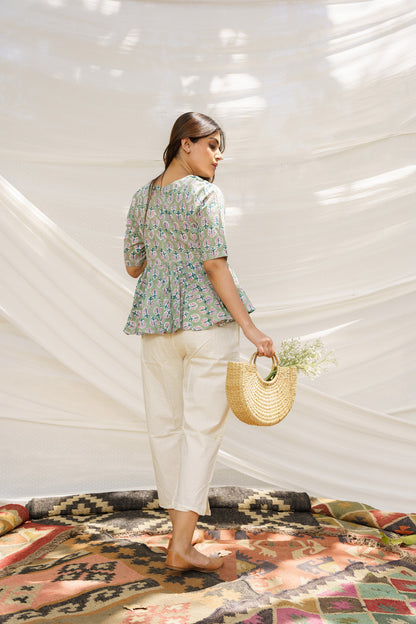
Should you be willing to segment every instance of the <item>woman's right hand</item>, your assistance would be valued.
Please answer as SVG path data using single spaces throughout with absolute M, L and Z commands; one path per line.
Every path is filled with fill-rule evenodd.
M 254 344 L 256 348 L 257 352 L 259 356 L 264 356 L 271 357 L 275 354 L 275 350 L 273 340 L 268 336 L 262 332 L 253 324 L 250 327 L 243 329 L 244 334 L 248 340 Z

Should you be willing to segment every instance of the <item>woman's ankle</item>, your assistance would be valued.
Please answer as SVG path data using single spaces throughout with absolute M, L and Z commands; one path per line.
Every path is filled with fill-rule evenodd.
M 180 538 L 180 537 L 175 540 L 173 536 L 170 542 L 169 548 L 174 551 L 180 554 L 187 554 L 192 551 L 193 546 L 191 542 L 186 541 Z

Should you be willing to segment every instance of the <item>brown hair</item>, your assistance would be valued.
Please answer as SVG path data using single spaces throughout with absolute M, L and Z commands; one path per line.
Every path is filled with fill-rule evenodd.
M 165 171 L 179 151 L 182 139 L 189 138 L 192 142 L 196 142 L 201 138 L 206 137 L 218 131 L 220 135 L 220 149 L 222 153 L 225 148 L 225 138 L 224 133 L 220 126 L 210 117 L 201 113 L 189 112 L 181 115 L 175 122 L 172 128 L 169 143 L 164 152 L 163 159 L 165 166 Z
M 172 128 L 169 142 L 163 154 L 163 159 L 165 167 L 161 175 L 165 172 L 173 160 L 177 155 L 181 146 L 182 139 L 188 138 L 195 143 L 200 139 L 208 136 L 218 131 L 220 135 L 220 149 L 222 153 L 225 148 L 225 136 L 221 127 L 211 118 L 205 114 L 192 112 L 188 112 L 181 115 L 175 122 Z M 146 220 L 146 215 L 150 200 L 156 181 L 159 177 L 159 175 L 150 182 L 148 194 L 146 210 L 144 221 Z M 213 181 L 214 176 L 207 181 Z

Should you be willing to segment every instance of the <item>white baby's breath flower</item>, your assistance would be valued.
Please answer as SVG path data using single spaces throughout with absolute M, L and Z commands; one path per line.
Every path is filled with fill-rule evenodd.
M 296 366 L 298 370 L 312 378 L 314 378 L 327 371 L 330 366 L 336 364 L 336 359 L 333 351 L 328 351 L 320 338 L 313 341 L 307 341 L 303 342 L 298 338 L 293 338 L 282 341 L 279 352 L 277 354 L 280 366 Z

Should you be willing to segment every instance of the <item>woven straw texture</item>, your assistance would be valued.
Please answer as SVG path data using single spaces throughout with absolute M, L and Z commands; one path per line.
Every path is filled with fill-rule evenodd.
M 276 357 L 273 358 L 274 364 L 278 369 L 273 379 L 267 381 L 259 376 L 256 365 L 257 354 L 254 354 L 248 363 L 244 362 L 229 362 L 227 367 L 226 388 L 227 399 L 231 410 L 238 419 L 247 424 L 261 426 L 269 426 L 279 423 L 289 412 L 295 399 L 297 378 L 297 368 L 293 366 L 289 367 L 280 367 Z

